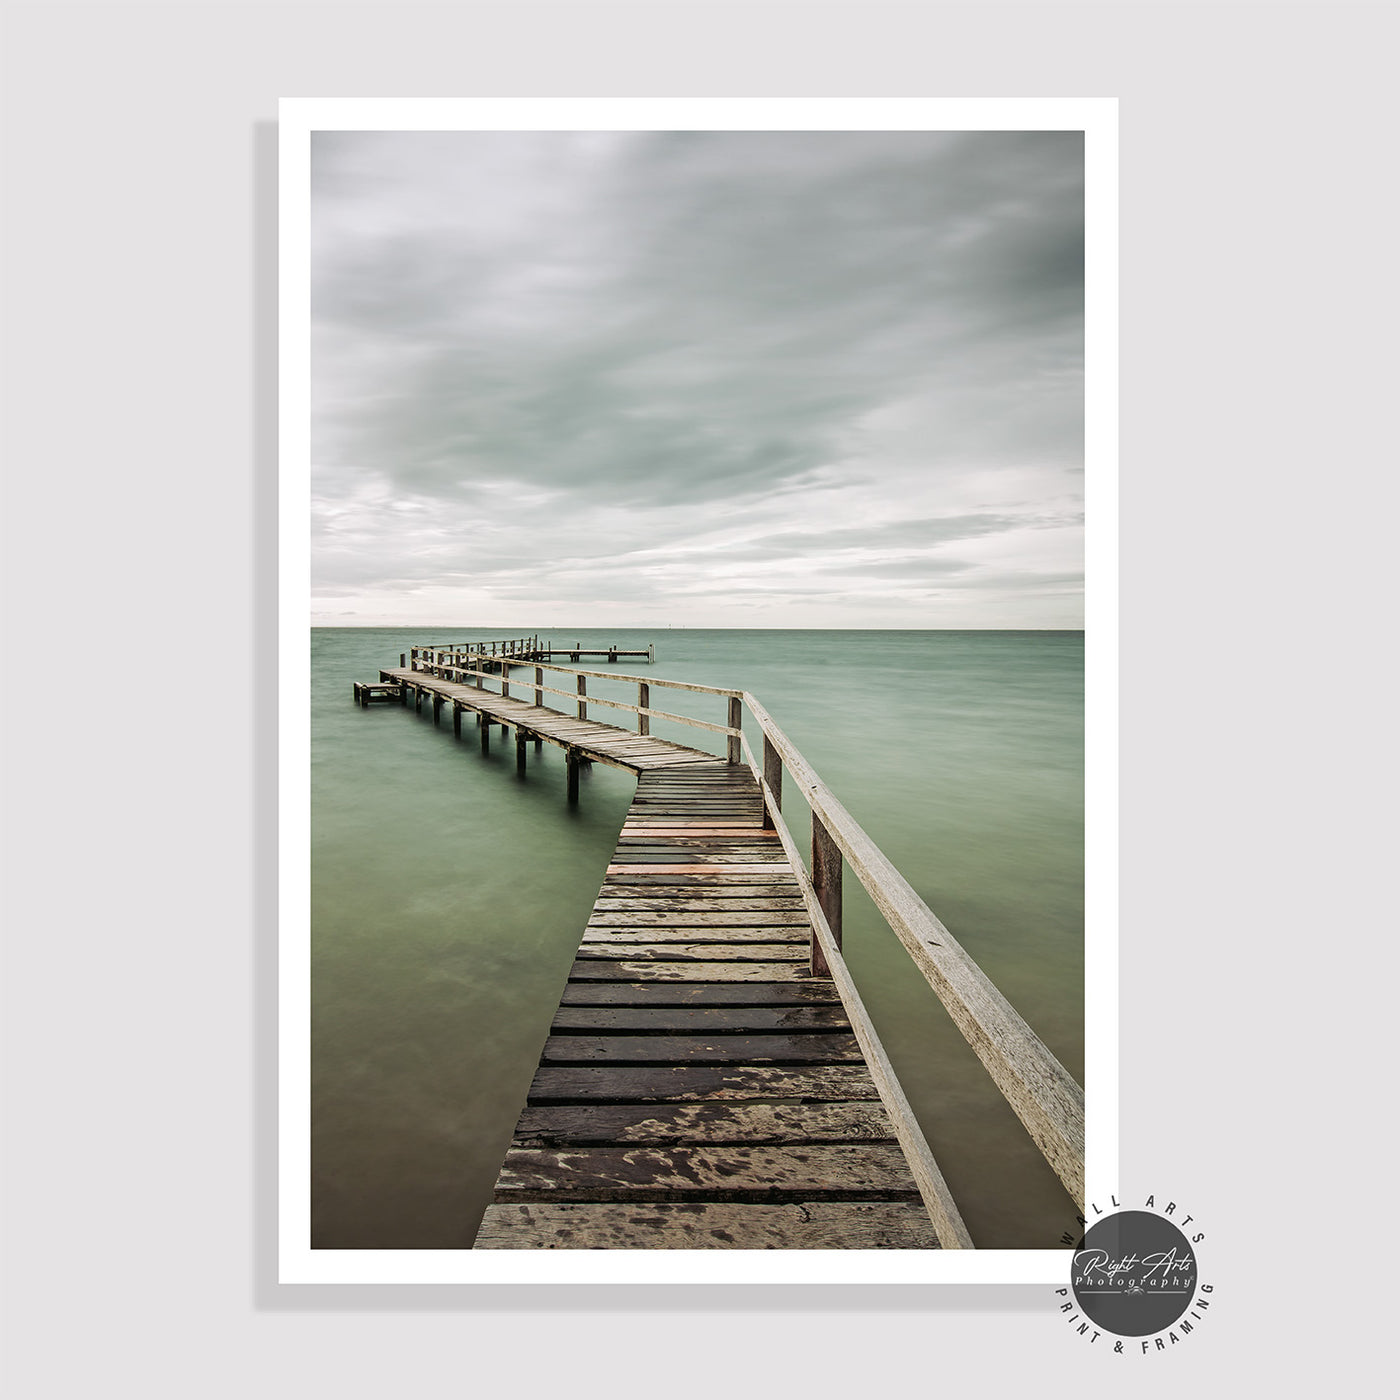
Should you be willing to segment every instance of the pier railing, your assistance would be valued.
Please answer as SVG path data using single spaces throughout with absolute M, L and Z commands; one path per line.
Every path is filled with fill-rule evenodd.
M 766 826 L 776 832 L 798 879 L 813 928 L 811 964 L 814 974 L 833 978 L 941 1240 L 971 1245 L 956 1208 L 864 1008 L 841 953 L 843 867 L 850 867 L 1081 1211 L 1084 1206 L 1085 1111 L 1083 1090 L 838 800 L 758 700 L 751 693 L 688 682 L 652 679 L 537 662 L 509 662 L 492 671 L 461 664 L 471 647 L 415 648 L 416 668 L 459 683 L 492 684 L 509 698 L 513 685 L 543 707 L 545 695 L 564 697 L 584 720 L 590 704 L 636 715 L 637 733 L 649 734 L 651 719 L 663 719 L 725 736 L 728 763 L 747 762 L 763 793 Z M 720 724 L 651 707 L 652 687 L 716 696 L 726 702 L 726 723 Z M 811 811 L 810 866 L 782 815 L 785 772 Z M 586 692 L 590 677 L 638 686 L 636 705 Z M 762 735 L 762 754 L 755 754 L 743 730 L 743 710 L 747 708 Z M 572 690 L 544 683 L 545 671 L 573 676 Z M 511 681 L 510 666 L 533 668 L 533 682 Z M 506 661 L 508 642 L 496 656 Z
M 813 971 L 831 974 L 845 1000 L 849 974 L 841 957 L 842 868 L 848 864 L 1079 1208 L 1084 1209 L 1084 1091 L 820 779 L 756 698 L 745 691 L 742 699 L 764 735 L 761 764 L 743 739 L 749 764 L 763 792 L 766 818 L 778 833 L 799 880 L 814 930 Z M 784 769 L 792 778 L 811 812 L 810 872 L 781 814 Z M 876 1056 L 867 1051 L 873 1071 L 885 1058 L 876 1041 Z
M 689 682 L 658 680 L 512 657 L 507 653 L 488 653 L 497 660 L 494 671 L 471 666 L 467 658 L 473 654 L 464 646 L 455 650 L 414 648 L 415 669 L 456 683 L 498 687 L 503 697 L 531 697 L 535 705 L 546 706 L 545 695 L 561 697 L 574 704 L 578 719 L 587 719 L 589 706 L 601 706 L 636 716 L 637 733 L 649 735 L 652 718 L 726 735 L 728 761 L 738 763 L 740 754 L 742 693 Z M 722 696 L 728 701 L 728 724 L 718 724 L 650 706 L 651 687 Z M 586 687 L 589 679 L 637 685 L 638 702 L 633 704 L 595 693 L 590 695 Z M 544 672 L 565 674 L 575 679 L 573 687 L 565 689 L 545 683 Z M 511 678 L 510 670 L 533 669 L 533 682 Z M 549 707 L 564 712 L 563 706 L 551 703 Z

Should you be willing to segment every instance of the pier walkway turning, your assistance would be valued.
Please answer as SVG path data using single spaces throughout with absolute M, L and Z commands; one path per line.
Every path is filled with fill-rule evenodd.
M 637 774 L 637 789 L 584 933 L 475 1248 L 967 1248 L 973 1243 L 858 994 L 841 953 L 842 870 L 854 872 L 1081 1211 L 1084 1203 L 1084 1099 L 1082 1090 L 830 792 L 760 703 L 748 692 L 555 665 L 527 641 L 423 648 L 354 690 L 356 701 L 431 704 L 435 723 L 449 705 L 459 738 L 464 714 L 475 714 L 484 751 L 493 725 L 515 729 L 518 766 L 526 769 L 528 745 L 549 742 L 565 749 L 569 800 L 577 801 L 579 767 L 594 759 Z M 727 722 L 715 723 L 651 707 L 652 686 L 724 699 Z M 781 813 L 784 772 L 799 786 L 811 819 L 810 868 Z M 650 735 L 652 717 L 692 726 L 724 738 L 724 757 Z M 637 704 L 586 694 L 591 676 L 636 685 Z M 588 717 L 590 704 L 633 715 L 635 731 Z M 747 710 L 762 735 L 761 757 L 750 749 L 742 724 Z M 561 696 L 573 714 L 544 702 Z
M 398 668 L 379 672 L 385 689 L 399 688 L 399 697 L 405 705 L 412 696 L 416 711 L 426 702 L 432 705 L 435 723 L 448 705 L 452 708 L 454 730 L 460 738 L 463 713 L 474 713 L 480 725 L 482 750 L 490 749 L 490 723 L 515 728 L 518 753 L 531 741 L 547 741 L 565 750 L 572 762 L 595 760 L 636 773 L 660 767 L 673 767 L 690 763 L 714 764 L 713 754 L 587 718 L 587 699 L 576 702 L 581 715 L 569 716 L 539 704 L 454 681 Z

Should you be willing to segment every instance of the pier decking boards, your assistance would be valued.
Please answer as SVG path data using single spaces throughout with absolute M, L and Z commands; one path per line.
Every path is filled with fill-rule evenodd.
M 518 744 L 528 739 L 541 739 L 561 747 L 575 756 L 598 761 L 634 772 L 693 763 L 716 763 L 711 754 L 587 718 L 579 719 L 521 700 L 404 668 L 381 670 L 381 681 L 396 683 L 404 687 L 402 699 L 420 709 L 425 700 L 434 704 L 434 719 L 448 703 L 454 707 L 454 722 L 460 732 L 460 713 L 464 710 L 479 714 L 486 722 L 516 727 Z M 514 682 L 523 692 L 532 689 L 528 681 Z M 483 733 L 483 745 L 489 744 L 489 731 Z
M 809 973 L 810 924 L 795 875 L 773 830 L 764 830 L 762 798 L 749 770 L 714 759 L 644 772 L 572 969 L 476 1243 L 476 1248 L 937 1248 L 927 1214 L 833 984 Z

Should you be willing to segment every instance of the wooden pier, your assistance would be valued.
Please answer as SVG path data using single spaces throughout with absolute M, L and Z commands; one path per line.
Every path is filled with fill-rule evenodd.
M 357 686 L 357 698 L 430 704 L 437 723 L 449 705 L 460 737 L 463 714 L 474 714 L 485 750 L 493 724 L 515 729 L 518 765 L 525 771 L 529 744 L 553 743 L 567 751 L 568 797 L 578 800 L 578 765 L 595 759 L 637 774 L 635 795 L 582 940 L 475 1248 L 967 1248 L 973 1243 L 884 1052 L 841 955 L 841 883 L 847 866 L 863 884 L 1082 1211 L 1084 1114 L 1082 1090 L 831 794 L 752 694 L 687 683 L 611 675 L 534 660 L 530 680 L 513 679 L 519 658 L 477 649 L 415 648 L 411 665 L 380 672 L 380 684 Z M 726 704 L 723 725 L 651 707 L 652 686 L 715 696 Z M 811 811 L 810 869 L 782 816 L 783 773 L 797 783 Z M 650 720 L 657 717 L 724 736 L 724 756 L 650 736 Z M 599 675 L 637 685 L 637 704 L 586 694 L 587 679 Z M 590 703 L 631 715 L 632 730 L 587 716 Z M 750 750 L 742 721 L 746 709 L 763 735 L 761 757 Z M 564 673 L 572 687 L 545 684 Z M 545 702 L 562 697 L 573 714 Z
M 413 648 L 411 654 L 414 669 L 430 669 L 444 665 L 482 669 L 490 673 L 503 664 L 521 664 L 531 661 L 549 662 L 556 656 L 566 657 L 574 664 L 585 658 L 596 657 L 615 663 L 620 659 L 644 659 L 651 663 L 656 659 L 654 643 L 643 649 L 623 649 L 615 645 L 603 648 L 585 648 L 579 642 L 571 646 L 556 647 L 548 641 L 542 643 L 538 636 L 505 641 L 438 643 Z M 401 656 L 401 667 L 410 665 L 410 653 Z

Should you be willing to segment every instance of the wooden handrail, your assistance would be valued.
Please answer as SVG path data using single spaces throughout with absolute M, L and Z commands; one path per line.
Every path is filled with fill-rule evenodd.
M 770 744 L 800 788 L 815 820 L 847 861 L 1046 1159 L 1082 1211 L 1084 1203 L 1084 1093 L 1078 1084 L 825 785 L 757 699 L 745 691 L 743 699 L 765 736 L 765 758 Z M 781 802 L 780 793 L 773 793 L 745 740 L 750 766 L 769 801 Z
M 740 723 L 743 692 L 688 682 L 663 680 L 614 671 L 605 672 L 526 659 L 516 663 L 524 667 L 533 667 L 537 673 L 548 670 L 577 677 L 581 684 L 586 677 L 648 687 L 655 686 L 723 697 L 729 702 L 729 724 L 718 724 L 644 705 L 636 705 L 593 694 L 583 695 L 575 690 L 565 690 L 543 684 L 542 679 L 524 683 L 537 697 L 545 693 L 564 697 L 576 703 L 583 701 L 585 706 L 597 704 L 636 715 L 641 719 L 657 718 L 725 735 L 728 743 L 728 758 L 731 763 L 739 762 Z M 479 688 L 483 680 L 501 684 L 503 694 L 508 695 L 509 680 L 499 669 L 491 672 L 433 659 L 426 662 L 427 670 L 454 678 L 475 677 Z M 415 660 L 422 662 L 434 649 L 422 646 L 411 649 Z M 461 647 L 451 654 L 491 655 L 469 647 Z M 442 653 L 449 648 L 437 648 Z

